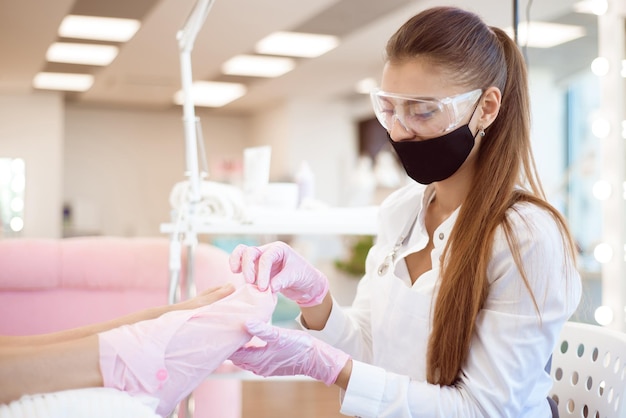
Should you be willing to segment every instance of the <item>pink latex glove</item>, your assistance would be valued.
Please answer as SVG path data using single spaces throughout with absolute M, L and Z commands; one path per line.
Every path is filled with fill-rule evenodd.
M 229 358 L 237 366 L 261 376 L 286 376 L 305 375 L 323 382 L 328 386 L 335 382 L 339 374 L 350 358 L 349 355 L 313 337 L 304 331 L 275 327 L 266 323 L 254 321 L 246 324 L 248 331 L 253 335 L 266 342 L 265 346 L 258 346 L 242 347 Z
M 242 273 L 247 283 L 256 284 L 261 291 L 265 291 L 269 286 L 273 292 L 280 292 L 288 298 L 295 301 L 301 307 L 309 307 L 319 305 L 329 291 L 329 284 L 325 275 L 314 267 L 284 242 L 277 241 L 260 247 L 253 247 L 242 245 L 237 246 L 231 254 L 229 259 L 231 270 L 235 273 Z
M 99 334 L 100 367 L 105 387 L 110 387 L 127 392 L 149 404 L 151 399 L 157 398 L 159 402 L 156 412 L 163 416 L 168 414 L 205 379 L 236 350 L 245 344 L 251 339 L 244 326 L 245 322 L 251 318 L 268 322 L 275 306 L 276 297 L 269 292 L 260 292 L 255 286 L 245 285 L 226 297 L 211 304 L 192 310 L 181 310 L 169 312 L 156 319 L 143 321 L 104 332 Z

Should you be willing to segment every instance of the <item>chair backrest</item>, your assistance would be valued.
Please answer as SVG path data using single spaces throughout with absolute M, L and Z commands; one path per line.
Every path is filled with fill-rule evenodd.
M 605 418 L 626 417 L 626 399 L 624 399 L 626 387 L 626 334 L 598 326 L 583 323 L 567 322 L 563 329 L 557 346 L 552 357 L 551 373 L 554 383 L 550 396 L 557 402 L 560 417 Z

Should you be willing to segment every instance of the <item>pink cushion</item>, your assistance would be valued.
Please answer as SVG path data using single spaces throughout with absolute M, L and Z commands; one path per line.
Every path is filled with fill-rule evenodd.
M 61 286 L 71 288 L 114 289 L 140 288 L 145 289 L 162 289 L 167 287 L 168 275 L 169 246 L 165 238 L 125 238 L 105 237 L 68 238 L 60 241 L 61 251 Z
M 47 289 L 66 288 L 89 289 L 150 289 L 167 291 L 169 284 L 169 239 L 163 238 L 80 237 L 57 240 L 51 239 L 0 239 L 0 289 Z M 241 278 L 231 273 L 228 264 L 228 254 L 219 248 L 206 244 L 200 244 L 195 248 L 194 261 L 194 277 L 199 291 L 230 281 L 242 282 Z M 181 274 L 184 278 L 186 272 L 186 251 L 184 247 L 181 256 Z
M 60 253 L 60 247 L 57 240 L 47 239 L 1 239 L 0 244 L 0 289 L 35 289 L 60 287 L 61 280 Z
M 245 283 L 242 275 L 232 273 L 228 262 L 229 254 L 223 250 L 217 247 L 205 244 L 201 244 L 196 247 L 194 257 L 194 272 L 193 276 L 198 292 L 221 285 L 228 282 L 231 282 L 238 286 Z M 186 251 L 183 251 L 183 271 L 182 276 L 185 277 L 186 271 L 184 267 L 186 264 Z

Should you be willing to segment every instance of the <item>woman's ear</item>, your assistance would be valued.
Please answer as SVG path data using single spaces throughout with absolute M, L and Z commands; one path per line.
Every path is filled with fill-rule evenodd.
M 496 118 L 499 112 L 501 103 L 501 91 L 496 87 L 492 86 L 487 89 L 483 95 L 480 103 L 481 115 L 479 123 L 479 126 L 482 126 L 484 130 L 489 127 L 493 122 Z

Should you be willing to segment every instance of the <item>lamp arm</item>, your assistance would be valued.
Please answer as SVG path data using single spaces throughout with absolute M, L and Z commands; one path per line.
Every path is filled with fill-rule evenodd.
M 194 8 L 188 17 L 182 29 L 178 31 L 177 36 L 180 54 L 181 77 L 183 96 L 183 116 L 185 140 L 186 173 L 189 177 L 190 187 L 190 211 L 194 211 L 193 204 L 200 200 L 200 191 L 199 187 L 200 177 L 198 165 L 197 132 L 196 126 L 197 120 L 195 113 L 192 91 L 192 71 L 191 54 L 198 33 L 202 27 L 215 0 L 198 0 L 195 5 Z
M 182 29 L 177 34 L 177 39 L 179 43 L 179 49 L 191 52 L 198 33 L 202 27 L 215 0 L 198 0 L 192 11 L 188 17 Z

